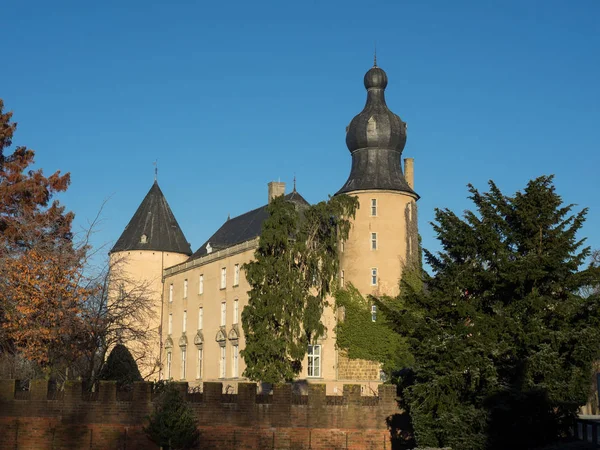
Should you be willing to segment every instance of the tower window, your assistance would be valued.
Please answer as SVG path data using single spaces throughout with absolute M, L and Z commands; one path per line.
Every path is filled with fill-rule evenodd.
M 377 268 L 372 268 L 371 271 L 371 284 L 372 286 L 376 286 L 377 285 L 377 281 L 378 275 Z
M 171 313 L 170 312 L 168 319 L 168 334 L 171 335 L 172 333 L 173 318 L 173 314 Z
M 198 330 L 202 330 L 203 328 L 203 307 L 199 307 L 198 314 Z
M 147 236 L 146 234 L 142 234 L 140 239 L 140 243 L 145 244 L 147 243 Z
M 183 297 L 184 299 L 187 298 L 188 294 L 188 281 L 186 278 L 184 281 Z
M 173 295 L 174 287 L 172 283 L 171 283 L 169 287 L 169 302 L 170 304 L 173 300 Z
M 199 295 L 203 294 L 204 290 L 204 277 L 202 273 L 200 276 L 199 274 Z
M 345 277 L 344 270 L 341 270 L 340 277 L 340 281 L 341 287 L 344 287 L 345 281 Z
M 377 216 L 377 199 L 371 199 L 371 216 Z
M 377 307 L 376 305 L 372 305 L 371 308 L 371 314 L 372 322 L 376 322 L 377 316 Z
M 377 248 L 377 233 L 371 233 L 371 248 L 372 250 L 376 250 Z
M 221 289 L 225 289 L 226 287 L 226 269 L 224 266 L 221 270 L 221 283 L 220 287 Z

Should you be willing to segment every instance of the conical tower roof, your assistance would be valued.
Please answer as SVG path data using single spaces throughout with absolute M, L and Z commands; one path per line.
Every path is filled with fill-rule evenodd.
M 170 252 L 191 255 L 191 248 L 173 214 L 156 180 L 116 243 L 110 253 L 134 250 L 149 250 Z

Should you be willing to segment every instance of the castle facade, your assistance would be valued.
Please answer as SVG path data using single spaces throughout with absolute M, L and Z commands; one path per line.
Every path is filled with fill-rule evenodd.
M 248 301 L 248 286 L 242 266 L 252 260 L 259 241 L 262 223 L 267 218 L 267 205 L 230 219 L 193 252 L 156 181 L 153 185 L 110 253 L 112 260 L 121 260 L 130 279 L 146 283 L 150 287 L 156 316 L 147 326 L 155 330 L 156 341 L 142 349 L 153 355 L 141 371 L 153 378 L 187 381 L 192 385 L 208 381 L 219 381 L 234 388 L 242 381 L 245 364 L 240 354 L 245 342 L 241 324 L 241 314 Z M 351 122 L 347 129 L 346 142 L 352 158 L 350 175 L 337 194 L 345 194 L 358 197 L 359 205 L 348 239 L 339 246 L 340 266 L 339 281 L 342 286 L 350 282 L 364 295 L 397 295 L 403 268 L 418 255 L 417 209 L 418 196 L 414 190 L 413 159 L 405 159 L 403 169 L 401 160 L 406 141 L 406 124 L 387 107 L 384 94 L 388 81 L 386 73 L 375 65 L 364 76 L 367 98 L 365 107 Z M 303 383 L 326 383 L 328 393 L 338 393 L 344 383 L 352 382 L 375 389 L 380 382 L 379 364 L 349 359 L 344 352 L 336 348 L 335 325 L 342 317 L 328 307 L 322 319 L 328 333 L 309 347 L 298 379 Z M 286 195 L 284 183 L 272 182 L 268 184 L 268 201 L 279 195 L 298 205 L 308 205 L 307 201 L 294 189 Z M 134 355 L 140 344 L 127 343 Z

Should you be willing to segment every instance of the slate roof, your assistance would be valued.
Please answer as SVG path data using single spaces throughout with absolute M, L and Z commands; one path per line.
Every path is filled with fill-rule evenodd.
M 406 124 L 395 114 L 387 106 L 384 92 L 388 82 L 387 74 L 380 68 L 375 66 L 366 73 L 364 80 L 364 84 L 367 91 L 367 99 L 364 109 L 353 118 L 347 130 L 346 139 L 346 144 L 352 155 L 352 161 L 351 172 L 347 181 L 337 194 L 346 193 L 361 190 L 394 190 L 408 193 L 418 198 L 418 196 L 405 180 L 401 165 L 402 152 L 405 146 L 407 137 Z
M 245 241 L 258 237 L 262 229 L 262 224 L 268 216 L 267 209 L 267 204 L 239 216 L 229 219 L 205 242 L 200 246 L 196 252 L 191 256 L 191 260 L 207 255 L 207 245 L 209 242 L 213 252 L 220 250 Z M 295 191 L 285 196 L 286 199 L 300 206 L 308 206 L 309 204 L 298 192 Z
M 157 182 L 155 181 L 120 237 L 109 253 L 134 250 L 149 250 L 162 251 L 192 255 L 191 248 L 176 220 Z M 145 243 L 141 237 L 146 236 Z

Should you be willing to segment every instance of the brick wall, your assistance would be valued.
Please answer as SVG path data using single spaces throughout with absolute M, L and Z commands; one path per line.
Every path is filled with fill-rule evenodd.
M 359 385 L 344 385 L 343 396 L 325 396 L 325 385 L 311 384 L 307 396 L 293 395 L 290 384 L 275 388 L 272 397 L 256 396 L 256 384 L 240 382 L 237 395 L 223 395 L 221 383 L 205 383 L 202 395 L 194 395 L 191 405 L 198 417 L 202 440 L 198 448 L 216 449 L 391 449 L 390 434 L 386 427 L 386 418 L 398 412 L 395 399 L 395 387 L 385 385 L 379 386 L 379 397 L 362 397 Z M 118 401 L 115 384 L 111 382 L 101 382 L 96 401 L 86 401 L 82 399 L 81 383 L 68 383 L 61 400 L 48 400 L 47 383 L 43 381 L 32 382 L 28 399 L 15 399 L 15 380 L 0 380 L 0 428 L 2 435 L 0 450 L 31 449 L 86 449 L 111 450 L 156 449 L 146 438 L 141 428 L 153 409 L 150 383 L 135 383 L 131 401 Z M 181 390 L 187 392 L 187 383 L 179 383 Z

